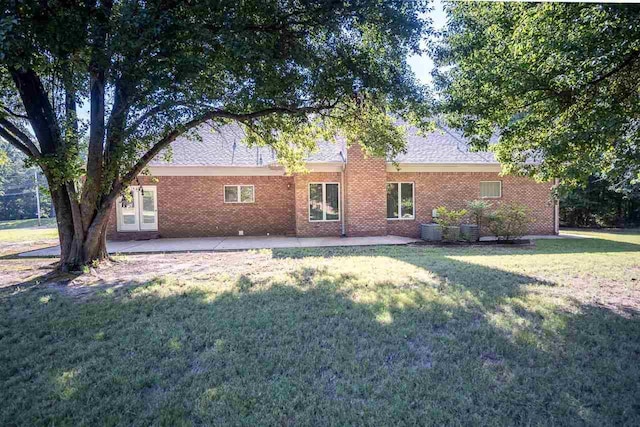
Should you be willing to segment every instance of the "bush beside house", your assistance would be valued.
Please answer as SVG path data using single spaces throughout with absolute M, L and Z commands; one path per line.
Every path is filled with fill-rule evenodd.
M 448 210 L 445 206 L 436 207 L 436 218 L 434 218 L 435 222 L 442 226 L 443 239 L 446 241 L 453 242 L 459 240 L 460 236 L 460 225 L 463 218 L 467 215 L 467 211 L 465 209 L 457 210 Z
M 510 203 L 502 205 L 488 215 L 488 229 L 500 240 L 512 240 L 520 238 L 526 234 L 530 221 L 528 209 L 524 205 L 517 203 Z

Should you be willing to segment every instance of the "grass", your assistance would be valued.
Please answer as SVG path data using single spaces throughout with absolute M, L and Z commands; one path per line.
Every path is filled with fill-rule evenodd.
M 0 222 L 0 243 L 26 243 L 47 240 L 57 239 L 58 235 L 55 218 L 42 218 L 40 227 L 37 226 L 37 219 L 4 221 Z M 0 249 L 0 254 L 4 252 L 1 247 Z
M 0 242 L 28 242 L 32 241 L 56 239 L 58 235 L 57 228 L 30 228 L 28 229 L 6 229 L 0 230 Z
M 0 230 L 29 228 L 38 227 L 38 219 L 24 219 L 22 220 L 18 220 L 0 221 Z M 56 227 L 56 218 L 41 218 L 41 227 L 49 228 Z
M 275 425 L 432 424 L 639 425 L 640 417 L 640 234 L 595 233 L 591 239 L 537 241 L 536 248 L 470 247 L 395 247 L 296 249 L 237 253 L 129 256 L 118 264 L 90 271 L 67 286 L 52 284 L 6 289 L 0 295 L 0 424 L 30 425 L 150 425 Z

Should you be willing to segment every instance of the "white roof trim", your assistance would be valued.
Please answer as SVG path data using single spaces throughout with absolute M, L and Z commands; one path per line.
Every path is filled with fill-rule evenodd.
M 307 169 L 311 172 L 342 172 L 343 162 L 307 162 L 306 165 Z
M 501 165 L 498 163 L 399 163 L 397 166 L 390 162 L 387 162 L 387 172 L 501 172 Z

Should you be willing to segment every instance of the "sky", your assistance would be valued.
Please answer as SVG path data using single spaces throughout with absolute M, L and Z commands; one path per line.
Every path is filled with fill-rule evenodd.
M 434 65 L 432 60 L 425 54 L 421 55 L 414 55 L 408 58 L 408 62 L 419 81 L 426 84 L 430 84 L 432 80 L 431 73 Z M 443 9 L 442 1 L 438 0 L 434 0 L 432 3 L 432 10 L 429 14 L 433 22 L 433 26 L 435 30 L 441 30 L 446 24 L 446 15 Z

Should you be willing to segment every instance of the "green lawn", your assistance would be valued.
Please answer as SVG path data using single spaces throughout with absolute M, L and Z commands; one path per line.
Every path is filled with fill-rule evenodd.
M 57 228 L 29 228 L 27 229 L 10 229 L 0 230 L 0 242 L 26 242 L 52 239 L 56 239 L 58 235 Z
M 55 218 L 46 218 L 41 220 L 41 227 L 37 227 L 37 219 L 5 221 L 0 221 L 0 243 L 7 242 L 11 243 L 30 242 L 53 239 L 56 239 L 58 235 L 56 227 L 56 222 Z
M 592 233 L 594 238 L 570 240 L 540 240 L 534 248 L 472 247 L 387 247 L 279 250 L 238 253 L 128 256 L 116 264 L 90 272 L 68 286 L 54 284 L 6 289 L 0 293 L 0 425 L 150 425 L 309 425 L 486 424 L 586 425 L 640 425 L 640 234 Z
M 38 227 L 38 219 L 24 219 L 22 220 L 18 220 L 0 221 L 0 230 L 11 229 L 18 229 L 27 228 Z M 41 218 L 41 227 L 46 228 L 56 228 L 56 218 Z

